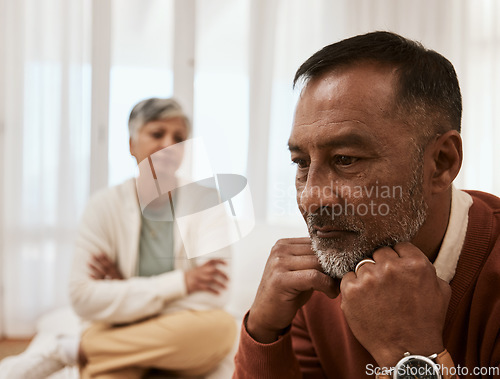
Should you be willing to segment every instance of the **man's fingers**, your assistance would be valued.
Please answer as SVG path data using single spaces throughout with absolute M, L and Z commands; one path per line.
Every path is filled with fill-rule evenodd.
M 356 274 L 352 271 L 347 273 L 346 273 L 341 280 L 340 285 L 340 291 L 341 293 L 344 292 L 345 287 L 351 282 L 357 278 Z
M 324 293 L 331 298 L 338 296 L 339 290 L 337 281 L 325 274 L 315 269 L 310 269 L 306 270 L 289 272 L 287 276 L 287 281 L 290 283 L 284 283 L 284 286 L 302 292 L 313 290 L 319 291 Z
M 283 268 L 284 268 L 290 271 L 295 271 L 311 269 L 315 269 L 321 272 L 323 272 L 321 265 L 315 255 L 308 255 L 302 256 L 290 255 L 292 256 L 285 257 L 282 262 Z
M 293 245 L 296 244 L 311 244 L 311 241 L 309 237 L 302 237 L 298 238 L 286 238 L 278 240 L 276 243 L 277 244 Z
M 310 240 L 305 243 L 297 243 L 289 244 L 279 243 L 279 242 L 275 244 L 272 250 L 272 256 L 287 256 L 294 255 L 298 256 L 315 255 L 315 253 L 312 248 Z
M 391 259 L 400 258 L 399 254 L 392 248 L 390 247 L 383 247 L 378 249 L 373 253 L 372 259 L 376 261 L 374 262 L 381 263 Z
M 409 242 L 403 242 L 396 244 L 393 248 L 393 250 L 402 258 L 416 257 L 420 257 L 424 255 L 424 253 L 417 247 L 411 243 Z

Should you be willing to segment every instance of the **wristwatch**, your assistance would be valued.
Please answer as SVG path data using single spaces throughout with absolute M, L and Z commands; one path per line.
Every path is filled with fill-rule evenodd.
M 393 378 L 398 379 L 442 379 L 440 366 L 433 361 L 437 358 L 437 353 L 427 357 L 420 355 L 411 355 L 408 351 L 401 360 L 396 364 Z
M 408 352 L 404 354 L 404 356 L 390 371 L 390 375 L 377 375 L 377 379 L 451 379 L 455 377 L 455 375 L 450 375 L 455 371 L 453 361 L 449 352 L 445 349 L 441 354 L 434 354 L 428 357 L 420 355 L 412 355 Z

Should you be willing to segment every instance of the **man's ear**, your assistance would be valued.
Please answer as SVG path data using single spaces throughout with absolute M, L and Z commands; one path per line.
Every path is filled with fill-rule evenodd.
M 438 137 L 432 146 L 432 162 L 433 172 L 431 178 L 431 187 L 433 193 L 438 193 L 448 189 L 459 172 L 461 167 L 463 154 L 462 151 L 462 142 L 460 134 L 456 130 L 451 130 Z

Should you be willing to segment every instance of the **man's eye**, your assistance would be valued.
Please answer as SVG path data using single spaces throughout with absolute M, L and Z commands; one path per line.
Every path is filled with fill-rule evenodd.
M 159 132 L 155 133 L 153 133 L 151 134 L 154 139 L 161 139 L 163 137 L 163 133 Z
M 294 164 L 298 166 L 298 168 L 307 168 L 307 161 L 303 159 L 293 159 L 292 162 L 292 164 Z
M 339 155 L 334 158 L 334 163 L 341 166 L 347 166 L 351 165 L 357 161 L 359 159 L 354 157 L 349 156 Z

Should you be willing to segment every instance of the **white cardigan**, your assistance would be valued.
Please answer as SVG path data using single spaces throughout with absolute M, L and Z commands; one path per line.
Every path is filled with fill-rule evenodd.
M 196 292 L 187 296 L 184 271 L 215 257 L 223 258 L 227 261 L 227 266 L 219 266 L 228 274 L 230 270 L 230 250 L 226 248 L 199 258 L 187 259 L 177 227 L 174 225 L 174 252 L 175 258 L 174 271 L 150 277 L 137 277 L 139 240 L 141 225 L 141 213 L 137 197 L 135 179 L 130 179 L 122 184 L 97 192 L 90 200 L 83 214 L 77 238 L 69 286 L 71 303 L 76 313 L 85 320 L 94 321 L 100 320 L 112 323 L 128 323 L 159 314 L 188 309 L 195 310 L 203 310 L 223 307 L 228 297 L 227 290 L 218 295 L 207 292 Z M 106 253 L 118 266 L 125 280 L 95 280 L 90 277 L 88 266 L 92 254 L 102 253 Z M 203 226 L 192 224 L 189 238 L 197 240 L 196 236 L 203 231 Z

